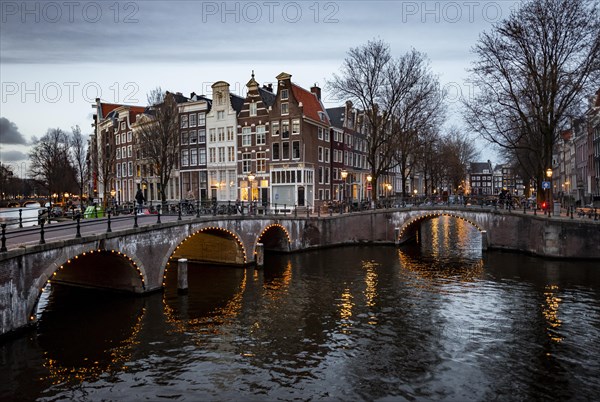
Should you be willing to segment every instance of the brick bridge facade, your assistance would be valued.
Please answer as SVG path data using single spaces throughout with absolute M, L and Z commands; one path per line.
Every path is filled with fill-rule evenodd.
M 0 336 L 35 322 L 35 310 L 43 288 L 51 279 L 81 286 L 101 287 L 137 293 L 144 293 L 161 289 L 169 260 L 183 257 L 193 260 L 218 263 L 242 265 L 254 263 L 257 244 L 262 243 L 267 250 L 296 251 L 337 245 L 365 243 L 400 244 L 413 238 L 423 221 L 440 216 L 450 216 L 470 222 L 482 235 L 482 247 L 520 251 L 547 257 L 600 259 L 600 222 L 585 222 L 521 214 L 463 208 L 422 208 L 406 210 L 379 210 L 320 217 L 267 216 L 243 217 L 210 217 L 158 224 L 13 249 L 0 254 Z

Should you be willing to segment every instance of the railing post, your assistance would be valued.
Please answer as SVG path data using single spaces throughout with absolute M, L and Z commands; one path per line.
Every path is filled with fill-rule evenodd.
M 160 224 L 161 222 L 161 205 L 158 205 L 157 208 L 157 222 L 155 223 Z
M 22 221 L 22 209 L 19 209 L 19 228 L 23 228 Z
M 231 215 L 231 202 L 232 201 L 228 200 L 227 209 L 227 215 Z
M 0 252 L 5 252 L 7 251 L 6 242 L 6 228 L 7 224 L 1 224 L 1 232 L 2 230 L 1 237 L 1 241 Z
M 283 208 L 284 214 L 284 216 L 287 216 L 287 206 L 288 205 L 284 204 L 284 210 Z
M 244 202 L 242 199 L 241 204 L 241 216 L 244 216 L 245 212 L 244 211 Z
M 138 224 L 137 211 L 138 210 L 134 209 L 134 224 L 133 228 L 138 228 Z
M 111 227 L 111 210 L 107 211 L 107 231 L 105 232 L 109 233 L 112 232 Z
M 77 217 L 76 233 L 75 237 L 77 238 L 81 238 L 80 227 L 80 214 L 78 214 Z
M 42 220 L 40 224 L 41 224 L 40 235 L 40 239 L 39 244 L 45 244 L 44 233 L 44 220 Z
M 297 217 L 297 206 L 295 203 L 294 208 L 294 217 Z
M 182 208 L 181 201 L 178 205 L 178 219 L 176 220 L 180 221 L 182 220 L 182 216 L 181 211 L 182 213 Z
M 196 218 L 199 218 L 200 216 L 200 200 L 197 200 L 196 203 Z

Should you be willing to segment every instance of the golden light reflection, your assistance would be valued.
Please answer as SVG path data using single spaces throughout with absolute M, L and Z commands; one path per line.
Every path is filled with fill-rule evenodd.
M 292 279 L 292 265 L 291 261 L 288 261 L 283 272 L 282 271 L 281 275 L 271 280 L 263 285 L 263 293 L 264 297 L 274 301 L 279 299 L 287 293 Z
M 166 297 L 163 297 L 164 312 L 166 318 L 166 322 L 172 325 L 177 333 L 200 332 L 204 334 L 208 333 L 216 335 L 221 333 L 220 328 L 222 325 L 238 317 L 241 312 L 243 295 L 246 289 L 247 282 L 248 278 L 247 269 L 243 269 L 243 277 L 237 291 L 227 303 L 224 307 L 215 309 L 211 314 L 196 318 L 188 318 L 180 317 L 180 315 L 173 307 L 169 306 Z
M 349 288 L 345 288 L 339 300 L 338 306 L 341 320 L 346 321 L 352 317 L 353 313 L 352 311 L 354 306 L 353 297 L 351 293 Z M 348 326 L 347 324 L 343 326 Z
M 84 358 L 79 367 L 69 366 L 64 365 L 60 360 L 50 358 L 45 356 L 42 365 L 48 370 L 48 374 L 40 379 L 44 381 L 48 380 L 54 385 L 65 383 L 71 383 L 97 380 L 102 374 L 128 370 L 128 368 L 124 363 L 131 361 L 133 348 L 134 346 L 139 344 L 138 336 L 142 326 L 143 318 L 147 310 L 143 307 L 141 313 L 137 318 L 135 323 L 132 327 L 130 335 L 117 346 L 110 349 L 110 359 L 107 361 L 89 361 L 88 358 Z
M 376 269 L 380 265 L 373 261 L 363 261 L 363 266 L 366 270 L 365 280 L 366 288 L 364 292 L 366 300 L 366 305 L 369 307 L 373 307 L 376 305 L 375 300 L 377 296 L 377 292 L 378 276 Z
M 565 338 L 558 335 L 558 331 L 562 324 L 562 322 L 558 317 L 559 308 L 562 301 L 562 299 L 557 296 L 559 289 L 557 285 L 546 285 L 544 295 L 545 301 L 542 307 L 542 313 L 547 323 L 547 332 L 548 336 L 553 342 L 560 343 Z

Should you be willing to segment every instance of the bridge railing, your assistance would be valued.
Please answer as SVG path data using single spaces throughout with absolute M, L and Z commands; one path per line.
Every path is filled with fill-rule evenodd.
M 499 204 L 491 205 L 487 204 L 473 205 L 469 203 L 433 202 L 426 198 L 412 197 L 404 200 L 390 197 L 373 202 L 366 200 L 362 201 L 334 202 L 324 203 L 319 207 L 255 201 L 251 202 L 237 201 L 200 203 L 185 200 L 173 203 L 149 205 L 113 205 L 104 211 L 94 208 L 92 213 L 75 213 L 69 218 L 55 216 L 49 208 L 24 208 L 0 211 L 0 252 L 7 252 L 8 246 L 15 247 L 26 244 L 45 244 L 47 236 L 57 240 L 82 237 L 82 231 L 87 235 L 113 232 L 113 228 L 120 230 L 158 224 L 166 220 L 171 222 L 206 217 L 225 216 L 238 218 L 259 216 L 290 217 L 316 217 L 356 213 L 373 210 L 390 209 L 398 210 L 419 208 L 424 209 L 467 209 L 492 212 L 499 211 Z M 595 208 L 591 214 L 577 216 L 572 208 L 562 217 L 599 220 L 600 215 Z M 508 207 L 502 213 L 538 214 L 537 210 L 530 211 L 525 207 L 521 210 Z

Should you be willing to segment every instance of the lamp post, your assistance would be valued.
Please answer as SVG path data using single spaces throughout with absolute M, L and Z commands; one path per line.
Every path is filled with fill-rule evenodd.
M 392 185 L 391 183 L 387 183 L 386 187 L 387 189 L 387 197 L 389 198 L 391 195 Z
M 548 193 L 547 197 L 548 199 L 547 203 L 548 207 L 548 217 L 549 215 L 550 217 L 553 206 L 552 197 L 552 185 L 551 180 L 553 172 L 551 168 L 546 169 L 546 176 L 550 182 L 550 185 L 548 189 Z
M 348 171 L 344 169 L 341 172 L 341 174 L 343 181 L 342 187 L 343 189 L 342 195 L 343 201 L 346 201 L 346 180 L 348 176 Z
M 114 206 L 115 202 L 115 199 L 116 191 L 114 188 L 110 190 L 111 199 Z
M 256 176 L 251 172 L 247 175 L 249 182 L 249 202 L 252 202 L 253 200 L 253 182 Z
M 369 202 L 371 201 L 371 197 L 372 187 L 371 183 L 372 181 L 372 177 L 369 173 L 366 178 L 368 184 L 367 187 L 367 198 Z

